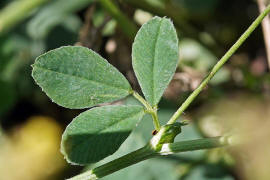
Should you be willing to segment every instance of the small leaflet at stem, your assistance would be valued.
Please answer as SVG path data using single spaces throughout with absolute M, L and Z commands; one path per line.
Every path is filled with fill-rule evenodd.
M 132 48 L 132 63 L 135 74 L 138 80 L 145 98 L 149 103 L 152 107 L 158 104 L 165 89 L 166 89 L 174 74 L 178 63 L 178 40 L 175 28 L 170 20 L 166 18 L 154 17 L 149 21 L 142 26 L 138 32 L 135 38 Z

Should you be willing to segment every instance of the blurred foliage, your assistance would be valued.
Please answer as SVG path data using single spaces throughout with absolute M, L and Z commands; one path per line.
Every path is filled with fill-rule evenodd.
M 51 3 L 42 8 L 31 20 L 27 25 L 27 31 L 30 36 L 34 39 L 41 39 L 45 38 L 52 29 L 56 26 L 62 26 L 71 31 L 75 33 L 78 32 L 81 22 L 78 16 L 77 16 L 72 13 L 76 12 L 91 3 L 94 0 L 79 0 L 75 1 L 71 0 L 59 0 Z
M 211 68 L 224 53 L 234 42 L 258 14 L 257 4 L 252 0 L 224 1 L 218 0 L 113 0 L 111 6 L 94 0 L 65 0 L 43 1 L 32 6 L 19 6 L 29 0 L 1 0 L 0 5 L 0 23 L 8 19 L 13 19 L 0 35 L 0 162 L 0 179 L 62 179 L 79 173 L 80 168 L 68 168 L 59 152 L 61 131 L 79 111 L 66 110 L 52 103 L 40 90 L 34 83 L 31 77 L 31 65 L 36 57 L 45 52 L 64 45 L 82 45 L 95 50 L 115 66 L 127 77 L 134 88 L 140 91 L 139 87 L 131 67 L 131 45 L 135 29 L 153 16 L 157 15 L 170 17 L 177 28 L 179 39 L 180 62 L 176 73 L 160 104 L 163 110 L 158 113 L 163 124 L 167 121 L 179 105 L 207 74 Z M 247 135 L 252 141 L 235 149 L 217 149 L 183 153 L 163 158 L 149 160 L 127 168 L 109 176 L 103 179 L 134 179 L 157 180 L 161 179 L 208 180 L 219 179 L 223 180 L 240 179 L 255 180 L 270 180 L 268 165 L 270 161 L 269 148 L 269 117 L 270 77 L 265 55 L 262 32 L 258 29 L 247 41 L 210 83 L 208 87 L 196 100 L 181 119 L 191 119 L 191 125 L 183 127 L 183 132 L 177 137 L 175 141 L 194 139 L 206 136 L 214 136 L 234 132 L 253 133 L 253 136 Z M 145 117 L 117 153 L 93 166 L 97 165 L 141 147 L 146 142 L 150 139 L 153 128 L 151 117 Z M 45 116 L 29 118 L 35 114 L 42 115 L 49 115 L 52 119 Z M 127 98 L 128 103 L 134 103 L 133 99 Z M 16 7 L 11 12 L 10 7 Z M 39 2 L 35 0 L 27 3 Z
M 16 94 L 13 87 L 8 83 L 0 80 L 0 87 L 1 85 L 0 94 L 0 100 L 1 98 L 0 105 L 0 115 L 4 113 L 7 110 L 13 105 L 16 98 Z
M 181 64 L 185 64 L 193 67 L 197 70 L 204 72 L 207 72 L 215 63 L 218 59 L 212 53 L 199 43 L 191 39 L 182 39 L 179 43 L 179 50 L 181 53 L 180 61 L 180 65 L 179 65 L 181 68 Z
M 215 102 L 209 103 L 202 107 L 195 117 L 200 119 L 199 124 L 202 134 L 209 136 L 217 136 L 227 134 L 235 133 L 244 135 L 242 141 L 246 143 L 241 146 L 230 148 L 228 152 L 232 155 L 235 162 L 233 162 L 238 170 L 239 176 L 243 179 L 260 179 L 265 180 L 270 178 L 269 170 L 267 170 L 270 159 L 269 148 L 269 126 L 270 108 L 269 97 L 265 97 L 248 93 L 239 92 L 237 93 L 231 94 L 216 100 Z

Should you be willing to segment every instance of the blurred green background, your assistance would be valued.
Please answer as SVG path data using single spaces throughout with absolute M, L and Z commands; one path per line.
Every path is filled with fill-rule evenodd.
M 257 1 L 249 0 L 112 0 L 0 0 L 0 180 L 55 180 L 68 178 L 92 167 L 118 157 L 144 145 L 151 138 L 152 124 L 150 117 L 145 117 L 117 153 L 94 165 L 87 167 L 80 167 L 68 165 L 59 151 L 60 147 L 61 135 L 66 126 L 81 111 L 62 108 L 51 101 L 34 82 L 31 76 L 31 65 L 36 57 L 52 49 L 65 45 L 78 45 L 88 47 L 99 53 L 124 74 L 136 90 L 140 92 L 139 86 L 131 66 L 131 46 L 135 35 L 140 26 L 154 16 L 166 16 L 172 19 L 177 29 L 179 40 L 180 61 L 175 75 L 164 95 L 159 107 L 159 114 L 162 124 L 166 122 L 185 98 L 195 89 L 211 68 L 217 61 L 229 48 L 259 14 Z M 270 160 L 270 77 L 262 30 L 260 26 L 214 78 L 208 86 L 181 118 L 192 121 L 176 139 L 176 141 L 229 134 L 234 132 L 255 133 L 257 138 L 247 134 L 247 138 L 253 140 L 243 146 L 234 148 L 222 148 L 177 154 L 164 158 L 159 158 L 148 160 L 122 170 L 102 179 L 153 180 L 270 180 L 269 166 Z M 132 103 L 132 99 L 128 98 L 119 103 Z

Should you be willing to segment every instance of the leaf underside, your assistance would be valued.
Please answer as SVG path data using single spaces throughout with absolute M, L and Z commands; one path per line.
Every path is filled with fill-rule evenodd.
M 137 78 L 141 87 L 143 93 L 146 99 L 152 106 L 157 105 L 161 97 L 169 83 L 172 78 L 177 66 L 178 62 L 178 40 L 175 28 L 170 20 L 166 18 L 155 17 L 149 21 L 141 27 L 135 38 L 132 49 L 132 64 Z
M 125 97 L 131 93 L 131 88 L 128 82 L 122 74 L 104 59 L 92 50 L 83 47 L 75 46 L 66 46 L 48 52 L 38 57 L 33 65 L 32 75 L 36 82 L 54 102 L 64 107 L 76 109 L 92 107 L 98 104 L 118 100 Z
M 78 116 L 69 124 L 64 133 L 62 137 L 61 147 L 61 151 L 65 156 L 68 162 L 75 164 L 83 165 L 96 162 L 112 154 L 116 151 L 129 135 L 138 122 L 140 121 L 144 114 L 144 110 L 142 106 L 131 105 L 129 106 L 120 105 L 118 106 L 106 106 L 94 108 L 89 110 L 82 113 Z

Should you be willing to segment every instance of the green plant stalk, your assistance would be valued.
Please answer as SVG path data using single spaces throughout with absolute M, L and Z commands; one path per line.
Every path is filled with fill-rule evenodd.
M 40 6 L 49 1 L 50 0 L 22 0 L 18 1 L 15 1 L 11 3 L 6 7 L 0 11 L 0 34 L 1 34 L 7 31 L 15 25 L 30 15 L 34 9 Z
M 150 113 L 152 117 L 155 128 L 157 131 L 159 130 L 161 126 L 160 125 L 160 124 L 157 113 L 157 108 L 154 108 L 153 111 L 150 112 Z
M 156 130 L 159 130 L 160 128 L 160 123 L 158 119 L 157 110 L 157 108 L 156 107 L 152 107 L 146 100 L 135 91 L 133 91 L 132 94 L 135 98 L 145 106 L 146 110 L 147 113 L 151 114 L 153 121 L 154 126 Z
M 217 137 L 213 138 L 209 138 L 187 141 L 183 141 L 175 143 L 171 143 L 163 144 L 161 150 L 157 151 L 152 148 L 150 144 L 148 144 L 142 148 L 139 149 L 119 158 L 109 162 L 105 164 L 88 171 L 72 178 L 69 180 L 94 180 L 98 179 L 132 165 L 144 160 L 158 156 L 161 156 L 171 154 L 188 151 L 221 147 L 225 146 L 229 144 L 227 138 L 221 137 Z
M 232 144 L 228 142 L 229 138 L 230 137 L 215 137 L 211 138 L 208 138 L 192 140 L 176 142 L 174 143 L 163 144 L 164 147 L 168 147 L 163 149 L 159 154 L 164 155 L 177 153 L 189 151 L 199 150 L 203 149 L 207 149 L 225 146 L 230 144 Z
M 99 0 L 99 2 L 102 6 L 117 22 L 121 28 L 121 29 L 127 36 L 130 40 L 132 40 L 134 39 L 137 32 L 138 28 L 129 18 L 125 16 L 113 2 L 114 1 L 108 0 Z
M 201 83 L 191 94 L 184 102 L 180 107 L 174 114 L 168 122 L 167 124 L 173 124 L 179 117 L 188 107 L 198 95 L 207 85 L 208 83 L 222 66 L 223 66 L 235 52 L 243 43 L 258 26 L 262 21 L 266 15 L 270 12 L 270 5 L 267 6 L 267 7 L 256 19 L 249 27 L 241 36 L 237 41 L 225 54 L 216 64 L 208 75 Z

